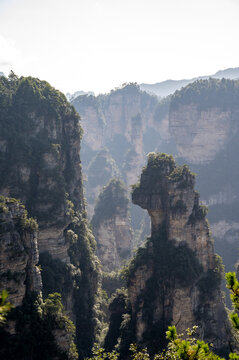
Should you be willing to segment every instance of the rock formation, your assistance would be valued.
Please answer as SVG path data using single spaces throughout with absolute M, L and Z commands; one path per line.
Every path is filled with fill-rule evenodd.
M 129 299 L 132 308 L 131 321 L 136 342 L 146 345 L 154 352 L 164 345 L 163 341 L 165 332 L 169 324 L 175 324 L 179 333 L 183 332 L 194 325 L 199 325 L 198 336 L 206 341 L 213 344 L 216 351 L 228 351 L 228 345 L 229 337 L 227 316 L 222 299 L 220 288 L 222 266 L 220 260 L 213 252 L 213 244 L 210 237 L 208 224 L 205 218 L 206 211 L 204 206 L 199 205 L 199 194 L 194 190 L 195 176 L 189 170 L 187 166 L 176 166 L 171 155 L 150 153 L 147 165 L 143 170 L 140 181 L 134 188 L 132 195 L 133 203 L 137 204 L 148 211 L 151 219 L 151 236 L 144 247 L 139 249 L 137 254 L 130 267 L 128 287 Z
M 238 127 L 239 109 L 238 80 L 231 80 L 222 78 L 234 78 L 233 71 L 229 70 L 215 74 L 214 79 L 202 79 L 191 83 L 171 96 L 160 101 L 155 97 L 144 93 L 136 84 L 129 84 L 108 94 L 95 97 L 78 97 L 72 102 L 83 119 L 82 123 L 86 137 L 82 144 L 83 164 L 87 174 L 87 167 L 90 161 L 102 147 L 106 147 L 115 161 L 122 178 L 128 185 L 137 181 L 145 154 L 152 151 L 169 153 L 177 156 L 178 163 L 187 163 L 194 172 L 198 174 L 195 187 L 200 191 L 202 202 L 209 207 L 209 218 L 217 252 L 222 256 L 226 267 L 226 271 L 232 271 L 237 260 L 236 256 L 238 247 L 239 225 L 237 214 L 239 210 L 239 189 L 237 180 L 239 175 L 237 156 L 239 152 L 238 141 L 239 125 Z M 133 221 L 133 229 L 139 231 L 143 214 L 138 218 L 137 224 Z M 133 120 L 139 116 L 141 124 L 135 130 Z M 131 213 L 132 219 L 136 217 L 133 206 Z
M 8 301 L 10 302 L 12 309 L 8 314 L 6 322 L 0 325 L 0 331 L 1 344 L 0 349 L 0 356 L 9 360 L 18 358 L 21 359 L 28 357 L 34 359 L 38 359 L 39 357 L 60 360 L 63 356 L 67 359 L 77 359 L 74 342 L 75 330 L 73 324 L 65 315 L 59 294 L 54 294 L 44 302 L 41 295 L 42 283 L 41 273 L 38 265 L 39 257 L 37 239 L 37 234 L 38 226 L 36 220 L 27 217 L 27 212 L 24 206 L 17 199 L 0 196 L 0 293 L 7 290 L 8 296 Z
M 238 121 L 239 111 L 238 101 L 239 97 L 239 82 L 225 79 L 219 80 L 211 79 L 207 81 L 199 81 L 189 85 L 180 91 L 176 92 L 171 99 L 169 115 L 169 130 L 176 145 L 178 154 L 183 160 L 189 164 L 191 169 L 198 174 L 196 186 L 199 190 L 203 203 L 209 207 L 209 219 L 215 243 L 215 248 L 222 257 L 226 267 L 226 271 L 232 271 L 237 260 L 236 255 L 238 244 L 239 225 L 237 216 L 239 205 L 238 169 L 236 157 L 239 151 L 238 142 L 239 125 Z
M 105 147 L 109 150 L 118 167 L 122 170 L 123 166 L 127 166 L 128 160 L 132 167 L 131 179 L 122 171 L 122 178 L 128 183 L 133 178 L 135 182 L 139 173 L 139 164 L 142 168 L 143 162 L 143 158 L 142 154 L 143 148 L 142 134 L 144 133 L 146 128 L 150 128 L 154 127 L 154 116 L 155 110 L 159 102 L 157 98 L 142 92 L 137 84 L 126 84 L 125 86 L 112 92 L 107 95 L 99 95 L 98 97 L 88 96 L 80 96 L 73 100 L 72 103 L 81 116 L 82 120 L 82 126 L 84 130 L 84 136 L 82 150 L 82 157 L 83 165 L 90 162 L 90 159 L 94 156 L 96 152 L 101 150 Z M 135 161 L 136 168 L 133 167 L 132 161 L 132 155 L 134 151 L 137 155 L 137 161 L 141 160 L 141 165 Z M 131 157 L 126 155 L 130 151 Z M 85 166 L 86 174 L 87 170 Z
M 99 151 L 89 164 L 87 168 L 87 181 L 85 185 L 87 200 L 87 212 L 90 219 L 93 215 L 95 202 L 103 186 L 107 184 L 110 180 L 110 179 L 119 177 L 120 174 L 117 166 L 110 153 L 105 149 L 100 151 Z
M 94 254 L 95 241 L 87 223 L 82 182 L 81 164 L 79 155 L 81 135 L 80 119 L 74 108 L 67 101 L 64 95 L 50 86 L 47 82 L 29 77 L 18 78 L 13 74 L 8 78 L 0 77 L 0 125 L 1 129 L 0 140 L 0 194 L 10 197 L 19 198 L 27 208 L 30 215 L 37 219 L 39 226 L 38 241 L 43 278 L 43 292 L 46 297 L 51 292 L 60 291 L 62 295 L 62 300 L 68 315 L 76 323 L 76 339 L 81 358 L 88 355 L 95 337 L 94 303 L 98 285 L 98 262 Z
M 121 267 L 124 261 L 130 258 L 132 249 L 132 234 L 130 226 L 129 214 L 127 190 L 121 181 L 113 179 L 109 183 L 102 191 L 99 196 L 98 202 L 97 202 L 94 215 L 92 219 L 93 230 L 97 244 L 97 253 L 101 261 L 103 270 L 109 272 L 117 270 Z
M 27 218 L 27 213 L 24 206 L 18 200 L 0 197 L 0 291 L 4 290 L 8 290 L 8 299 L 12 305 L 17 306 L 22 305 L 24 297 L 28 294 L 32 292 L 40 293 L 42 286 L 41 276 L 40 271 L 37 266 L 39 260 L 39 256 L 37 244 L 37 224 L 35 220 Z
M 110 94 L 96 96 L 80 96 L 72 100 L 72 103 L 80 115 L 82 120 L 81 123 L 84 130 L 84 134 L 81 151 L 81 156 L 83 167 L 83 171 L 90 180 L 92 167 L 88 166 L 97 158 L 101 151 L 107 149 L 110 155 L 114 160 L 124 182 L 129 186 L 136 182 L 137 178 L 140 174 L 140 170 L 144 164 L 145 153 L 154 150 L 160 151 L 159 147 L 162 143 L 167 144 L 169 139 L 168 126 L 168 101 L 162 105 L 163 111 L 158 109 L 162 107 L 157 97 L 151 96 L 145 92 L 141 91 L 137 84 L 130 83 L 125 85 L 118 89 L 112 90 Z M 108 183 L 109 179 L 105 179 L 103 184 L 91 185 L 89 180 L 86 184 L 86 192 L 88 205 L 87 209 L 91 217 L 93 214 L 93 205 L 97 198 L 99 192 L 95 190 L 99 185 L 104 186 Z M 135 229 L 139 229 L 142 216 L 137 223 Z M 169 151 L 169 147 L 164 151 Z M 160 117 L 159 113 L 164 115 Z

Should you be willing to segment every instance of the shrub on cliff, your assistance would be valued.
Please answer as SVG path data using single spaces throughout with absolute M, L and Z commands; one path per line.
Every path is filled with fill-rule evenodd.
M 221 79 L 213 79 L 211 78 L 207 80 L 198 80 L 194 82 L 189 84 L 185 88 L 184 86 L 181 90 L 177 90 L 171 98 L 170 111 L 174 111 L 178 109 L 180 105 L 187 105 L 196 104 L 199 111 L 205 111 L 210 108 L 218 108 L 224 111 L 231 110 L 234 108 L 238 108 L 239 92 L 239 80 Z
M 92 223 L 93 227 L 99 226 L 100 222 L 104 220 L 109 219 L 116 215 L 118 210 L 122 209 L 128 209 L 129 200 L 127 194 L 127 190 L 125 186 L 121 181 L 116 179 L 112 179 L 107 186 L 105 186 L 100 194 L 96 204 L 95 209 L 94 215 L 92 219 Z
M 131 353 L 131 360 L 149 360 L 153 358 L 155 360 L 224 360 L 224 359 L 215 354 L 210 350 L 210 345 L 202 341 L 194 338 L 194 334 L 197 328 L 196 326 L 191 329 L 187 329 L 186 339 L 184 334 L 177 335 L 176 326 L 169 326 L 168 330 L 166 333 L 166 339 L 168 340 L 168 344 L 165 350 L 160 353 L 154 354 L 153 357 L 148 353 L 147 348 L 139 349 L 135 344 L 131 344 L 129 349 Z M 111 360 L 116 360 L 120 358 L 120 355 L 115 350 L 111 352 L 107 352 L 102 348 L 95 346 L 93 350 L 93 356 L 89 360 L 104 360 L 102 359 Z M 235 354 L 231 354 L 229 359 L 235 360 L 239 358 Z

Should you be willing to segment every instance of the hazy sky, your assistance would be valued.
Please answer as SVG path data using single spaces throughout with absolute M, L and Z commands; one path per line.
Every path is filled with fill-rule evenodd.
M 8 75 L 10 68 L 19 75 L 31 75 L 46 80 L 63 92 L 73 92 L 78 90 L 106 92 L 125 82 L 154 83 L 171 78 L 175 79 L 188 78 L 200 75 L 212 74 L 221 69 L 239 66 L 239 48 L 238 44 L 239 26 L 239 0 L 48 0 L 0 0 L 0 70 Z

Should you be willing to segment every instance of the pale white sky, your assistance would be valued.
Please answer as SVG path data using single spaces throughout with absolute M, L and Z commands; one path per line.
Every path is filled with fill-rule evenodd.
M 239 0 L 0 0 L 0 70 L 8 75 L 10 68 L 19 75 L 30 75 L 46 80 L 63 92 L 73 92 L 79 90 L 102 92 L 107 92 L 125 82 L 154 83 L 171 78 L 175 79 L 190 78 L 195 76 L 212 74 L 221 69 L 239 66 L 239 48 L 238 44 L 239 30 Z

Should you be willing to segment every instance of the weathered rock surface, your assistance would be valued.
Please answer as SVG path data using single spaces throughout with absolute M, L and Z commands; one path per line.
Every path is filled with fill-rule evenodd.
M 49 262 L 45 262 L 43 272 L 47 269 L 49 276 L 45 276 L 43 283 L 44 295 L 61 290 L 63 303 L 66 308 L 67 313 L 76 324 L 76 342 L 80 349 L 80 357 L 87 357 L 95 337 L 94 303 L 98 285 L 98 261 L 94 254 L 95 241 L 87 223 L 83 192 L 80 156 L 80 143 L 82 132 L 80 125 L 80 119 L 74 108 L 67 101 L 64 95 L 50 86 L 47 82 L 38 79 L 12 76 L 11 78 L 0 78 L 0 125 L 1 129 L 0 140 L 0 168 L 1 172 L 0 185 L 0 194 L 18 198 L 26 205 L 30 215 L 37 219 L 39 226 L 38 242 L 40 255 L 48 253 Z M 68 289 L 67 295 L 64 289 Z
M 208 217 L 210 222 L 216 250 L 223 258 L 227 271 L 233 271 L 235 260 L 235 252 L 238 245 L 238 219 L 234 214 L 238 213 L 239 205 L 238 168 L 236 159 L 238 155 L 239 111 L 238 101 L 239 97 L 239 82 L 225 79 L 219 80 L 211 79 L 196 82 L 175 93 L 171 99 L 169 115 L 169 130 L 176 145 L 178 154 L 184 162 L 188 163 L 193 171 L 198 174 L 196 186 L 200 192 L 203 203 L 209 207 Z M 222 230 L 222 223 L 227 223 Z
M 107 95 L 99 95 L 98 97 L 90 96 L 80 96 L 73 100 L 72 103 L 81 116 L 84 133 L 81 156 L 83 163 L 84 171 L 89 178 L 89 171 L 88 166 L 92 159 L 97 153 L 105 148 L 109 150 L 109 152 L 115 161 L 117 166 L 120 170 L 121 176 L 127 185 L 133 184 L 136 180 L 144 163 L 143 150 L 143 136 L 147 128 L 154 128 L 155 122 L 154 114 L 158 105 L 159 101 L 156 97 L 148 95 L 147 93 L 140 91 L 139 86 L 135 84 L 126 84 L 128 85 L 114 91 Z M 87 195 L 91 197 L 94 192 L 94 186 L 87 185 Z M 101 184 L 96 184 L 101 186 L 107 184 L 108 180 Z
M 175 141 L 179 156 L 183 158 L 190 163 L 193 164 L 207 163 L 213 160 L 215 156 L 225 145 L 232 126 L 231 121 L 231 111 L 223 111 L 218 108 L 213 108 L 206 111 L 201 111 L 197 109 L 197 105 L 192 104 L 190 105 L 186 105 L 180 106 L 178 110 L 170 112 L 169 123 L 169 130 Z
M 130 225 L 129 212 L 127 191 L 123 184 L 120 180 L 111 180 L 107 186 L 101 192 L 96 206 L 94 215 L 92 219 L 93 230 L 97 244 L 97 253 L 101 261 L 103 270 L 109 272 L 114 271 L 120 268 L 125 260 L 130 259 L 132 248 L 132 233 Z
M 7 290 L 9 294 L 8 299 L 14 306 L 18 306 L 22 305 L 23 300 L 26 295 L 33 292 L 40 293 L 42 286 L 41 276 L 40 271 L 37 266 L 39 258 L 37 243 L 37 227 L 33 227 L 37 224 L 29 221 L 26 216 L 26 211 L 23 205 L 18 200 L 1 197 L 0 200 L 0 291 Z
M 229 326 L 220 288 L 221 276 L 220 271 L 220 260 L 214 254 L 212 241 L 210 237 L 208 224 L 205 218 L 205 208 L 199 205 L 199 197 L 194 188 L 195 177 L 186 166 L 177 167 L 172 157 L 164 154 L 157 154 L 151 153 L 148 158 L 148 163 L 141 176 L 140 183 L 135 186 L 132 196 L 132 201 L 147 210 L 151 218 L 151 235 L 146 244 L 145 248 L 140 248 L 131 266 L 128 289 L 130 302 L 132 307 L 132 322 L 135 328 L 134 332 L 136 341 L 150 347 L 160 347 L 160 337 L 163 338 L 168 325 L 175 324 L 180 334 L 194 325 L 199 325 L 199 337 L 214 345 L 216 351 L 229 351 Z
M 87 200 L 87 211 L 89 218 L 92 218 L 94 211 L 95 202 L 103 186 L 107 184 L 112 178 L 119 178 L 120 174 L 119 170 L 114 160 L 109 152 L 105 149 L 100 151 L 99 151 L 89 164 L 87 168 L 87 181 L 85 185 Z
M 239 108 L 238 81 L 209 79 L 197 81 L 176 92 L 172 96 L 161 101 L 143 92 L 133 84 L 129 85 L 103 96 L 93 97 L 81 97 L 74 99 L 73 103 L 79 113 L 82 114 L 84 131 L 88 134 L 82 144 L 82 150 L 84 169 L 99 149 L 106 146 L 114 159 L 121 173 L 121 176 L 128 185 L 134 183 L 140 173 L 140 168 L 144 163 L 143 156 L 151 151 L 158 151 L 172 154 L 180 158 L 178 162 L 187 163 L 194 172 L 198 174 L 196 187 L 200 192 L 202 201 L 209 206 L 209 220 L 215 230 L 218 221 L 225 221 L 229 224 L 239 223 L 235 215 L 239 210 L 239 199 L 237 154 L 239 153 L 238 142 L 238 128 Z M 213 233 L 217 250 L 226 262 L 226 271 L 233 270 L 234 255 L 239 242 L 235 240 L 235 244 L 228 243 L 228 235 L 222 240 Z M 134 139 L 134 134 L 137 134 L 137 129 L 133 129 L 133 118 L 138 116 L 142 119 L 138 134 Z M 235 235 L 235 239 L 239 239 L 239 234 L 233 226 L 230 233 Z M 226 261 L 224 254 L 226 248 L 228 253 Z M 91 187 L 92 191 L 87 192 L 87 196 L 95 190 Z M 133 228 L 139 230 L 139 224 Z M 89 110 L 94 110 L 94 117 Z

